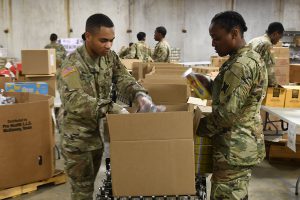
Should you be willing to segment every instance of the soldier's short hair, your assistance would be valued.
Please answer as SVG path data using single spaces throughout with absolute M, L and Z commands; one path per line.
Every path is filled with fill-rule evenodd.
M 221 12 L 215 15 L 211 21 L 211 24 L 217 24 L 219 25 L 227 31 L 229 32 L 230 31 L 235 27 L 239 27 L 240 32 L 242 37 L 243 37 L 244 32 L 246 32 L 248 28 L 247 29 L 246 23 L 242 16 L 242 15 L 237 12 L 233 11 L 224 11 L 226 12 Z
M 160 33 L 164 38 L 167 33 L 167 31 L 165 27 L 161 26 L 160 26 L 156 28 L 156 32 Z
M 273 22 L 269 24 L 268 29 L 267 31 L 266 31 L 268 35 L 273 34 L 271 33 L 278 32 L 279 34 L 283 34 L 284 30 L 284 29 L 283 25 L 279 22 Z
M 86 24 L 85 31 L 88 32 L 93 33 L 97 31 L 103 26 L 104 27 L 106 27 L 110 28 L 115 26 L 114 25 L 111 19 L 107 16 L 103 14 L 99 13 L 92 15 L 87 19 Z
M 146 36 L 146 33 L 144 32 L 139 32 L 137 35 L 137 39 L 140 41 L 144 40 Z
M 135 43 L 131 42 L 129 43 L 129 47 L 130 47 Z
M 50 35 L 50 41 L 52 41 L 52 42 L 57 40 L 58 37 L 57 34 L 53 33 Z

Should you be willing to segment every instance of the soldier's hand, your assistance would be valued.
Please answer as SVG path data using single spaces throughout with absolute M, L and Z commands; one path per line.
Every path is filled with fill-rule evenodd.
M 158 106 L 157 106 L 152 102 L 151 97 L 145 94 L 146 95 L 141 95 L 137 96 L 137 101 L 139 105 L 139 109 L 138 112 L 164 112 L 166 110 L 165 106 L 160 105 Z

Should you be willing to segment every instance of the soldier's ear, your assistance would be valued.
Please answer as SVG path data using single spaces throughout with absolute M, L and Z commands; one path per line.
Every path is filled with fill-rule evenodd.
M 85 32 L 85 35 L 86 41 L 90 41 L 91 39 L 92 34 L 89 32 Z

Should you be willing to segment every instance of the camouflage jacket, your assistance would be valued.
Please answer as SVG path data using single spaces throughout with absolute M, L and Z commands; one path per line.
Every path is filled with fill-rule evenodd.
M 138 92 L 143 92 L 145 91 L 127 71 L 124 65 L 120 61 L 115 52 L 110 51 L 107 56 L 99 57 L 94 60 L 89 56 L 84 45 L 77 49 L 66 58 L 62 65 L 61 73 L 59 82 L 61 86 L 60 93 L 63 107 L 65 111 L 62 126 L 63 137 L 62 142 L 63 147 L 68 151 L 89 151 L 101 148 L 102 143 L 99 132 L 99 120 L 104 117 L 106 113 L 116 113 L 122 108 L 112 102 L 111 97 L 112 83 L 116 84 L 116 89 L 126 98 L 133 100 Z
M 129 54 L 130 48 L 131 47 L 127 47 L 123 46 L 119 52 L 118 54 L 120 58 L 123 58 Z
M 128 54 L 123 58 L 128 59 L 139 59 L 145 61 L 151 60 L 151 50 L 149 46 L 143 41 L 139 41 L 131 46 Z
M 156 62 L 170 62 L 170 56 L 171 52 L 170 47 L 167 41 L 163 39 L 163 40 L 157 43 L 154 50 L 152 57 L 153 61 Z
M 277 84 L 277 83 L 274 70 L 275 60 L 275 59 L 272 53 L 271 52 L 272 45 L 271 40 L 267 34 L 263 34 L 265 35 L 252 39 L 249 43 L 249 46 L 251 46 L 251 48 L 260 54 L 264 61 L 266 65 L 268 76 L 268 86 L 276 86 Z
M 251 166 L 260 162 L 265 156 L 265 152 L 262 123 L 260 113 L 260 109 L 262 101 L 265 97 L 267 85 L 267 74 L 265 65 L 259 54 L 254 51 L 249 47 L 245 46 L 232 55 L 222 66 L 219 73 L 213 82 L 212 97 L 212 114 L 208 115 L 206 119 L 206 130 L 204 134 L 211 135 L 214 147 L 214 162 L 222 162 L 221 160 L 225 158 L 224 162 L 231 165 L 240 166 Z
M 67 52 L 64 47 L 64 46 L 58 43 L 51 42 L 51 43 L 45 46 L 45 49 L 55 49 L 56 51 L 56 57 L 57 63 L 57 67 L 60 67 L 61 64 L 64 59 L 66 58 Z

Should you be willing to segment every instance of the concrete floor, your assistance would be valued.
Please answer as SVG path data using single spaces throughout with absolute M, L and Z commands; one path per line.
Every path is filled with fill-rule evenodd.
M 281 163 L 271 164 L 265 160 L 258 166 L 253 170 L 252 178 L 250 183 L 249 192 L 249 199 L 254 200 L 300 200 L 300 195 L 298 196 L 295 195 L 295 186 L 297 178 L 300 174 L 300 165 L 295 163 Z M 25 194 L 18 197 L 14 198 L 14 200 L 70 200 L 70 187 L 69 183 L 56 186 L 45 186 L 41 187 L 36 191 L 29 194 Z M 95 195 L 97 194 L 99 186 L 101 185 L 101 181 L 104 175 L 105 167 L 103 164 L 100 168 L 100 172 L 97 177 L 95 184 Z M 61 159 L 56 161 L 57 169 L 63 169 L 63 159 Z M 207 178 L 208 194 L 210 190 L 210 177 Z M 104 154 L 104 159 L 108 154 L 108 144 L 105 145 L 106 152 Z M 56 143 L 59 144 L 59 137 L 56 133 Z

